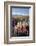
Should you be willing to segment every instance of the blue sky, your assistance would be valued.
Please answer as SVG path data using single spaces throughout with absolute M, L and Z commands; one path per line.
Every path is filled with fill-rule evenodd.
M 12 8 L 12 15 L 29 15 L 29 8 Z

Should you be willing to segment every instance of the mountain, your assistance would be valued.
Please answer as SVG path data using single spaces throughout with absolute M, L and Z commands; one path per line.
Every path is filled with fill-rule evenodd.
M 12 15 L 13 18 L 29 18 L 28 14 L 27 16 L 17 15 Z

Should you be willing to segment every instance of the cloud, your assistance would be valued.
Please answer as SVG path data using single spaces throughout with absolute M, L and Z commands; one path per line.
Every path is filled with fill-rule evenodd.
M 29 14 L 26 14 L 18 12 L 12 12 L 12 15 L 24 15 L 22 16 L 26 15 L 27 16 Z

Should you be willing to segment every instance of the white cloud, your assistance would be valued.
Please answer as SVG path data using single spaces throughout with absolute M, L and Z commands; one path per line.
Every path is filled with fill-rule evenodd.
M 21 13 L 17 12 L 12 12 L 12 15 L 26 15 L 27 17 L 28 14 Z

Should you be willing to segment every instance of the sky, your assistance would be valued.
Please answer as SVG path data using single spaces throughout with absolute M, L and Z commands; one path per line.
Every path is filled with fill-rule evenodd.
M 21 16 L 25 15 L 23 16 L 28 15 L 29 15 L 29 8 L 12 8 L 12 15 L 23 15 Z

